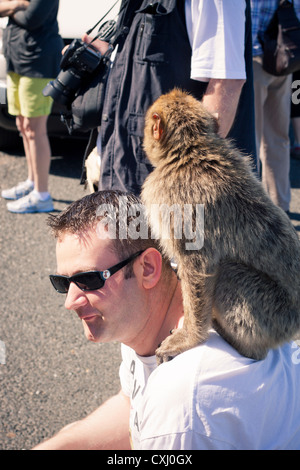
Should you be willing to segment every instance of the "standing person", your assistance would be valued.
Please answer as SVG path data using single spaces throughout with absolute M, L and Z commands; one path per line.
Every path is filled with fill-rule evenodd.
M 22 136 L 28 169 L 28 176 L 27 180 L 10 189 L 2 191 L 2 198 L 16 200 L 7 204 L 8 210 L 15 213 L 48 212 L 53 210 L 53 202 L 48 189 L 48 183 L 51 155 L 50 145 L 47 133 L 47 122 L 52 106 L 52 98 L 42 96 L 42 91 L 51 77 L 55 77 L 59 71 L 63 42 L 59 34 L 57 19 L 59 0 L 53 0 L 49 2 L 41 0 L 30 0 L 28 8 L 23 11 L 18 11 L 10 16 L 7 27 L 4 32 L 4 50 L 7 62 L 7 68 L 8 72 L 7 81 L 8 109 L 10 114 L 16 116 L 16 124 Z
M 99 189 L 116 189 L 133 192 L 139 195 L 141 186 L 152 168 L 143 151 L 142 144 L 145 114 L 148 108 L 159 96 L 175 87 L 181 88 L 194 94 L 196 98 L 202 99 L 205 106 L 214 114 L 218 116 L 221 136 L 231 136 L 240 150 L 253 155 L 255 161 L 254 108 L 252 73 L 252 52 L 250 0 L 162 0 L 158 3 L 147 0 L 123 0 L 117 30 L 119 34 L 112 68 L 108 79 L 98 142 L 98 152 L 101 157 L 101 172 Z M 91 144 L 92 149 L 95 144 L 95 139 Z
M 261 174 L 263 184 L 273 202 L 288 213 L 291 199 L 290 176 L 290 144 L 289 133 L 291 106 L 291 94 L 292 74 L 284 76 L 274 76 L 265 71 L 262 66 L 263 49 L 258 37 L 265 32 L 272 17 L 279 4 L 279 0 L 251 0 L 252 16 L 253 51 L 253 66 L 255 101 L 256 131 L 258 161 L 261 165 Z M 293 1 L 296 14 L 300 19 L 300 0 Z
M 120 369 L 121 391 L 103 404 L 89 416 L 66 427 L 53 437 L 37 446 L 38 450 L 130 449 L 130 445 L 136 450 L 157 449 L 161 450 L 248 449 L 300 449 L 299 352 L 295 342 L 270 351 L 264 360 L 257 361 L 241 356 L 212 329 L 206 342 L 157 367 L 155 350 L 174 328 L 180 328 L 183 320 L 183 309 L 180 283 L 169 262 L 162 257 L 155 242 L 149 235 L 139 199 L 135 196 L 113 191 L 100 191 L 76 201 L 59 215 L 50 217 L 49 224 L 56 238 L 57 274 L 51 277 L 53 285 L 65 298 L 65 308 L 75 311 L 81 321 L 88 340 L 103 343 L 117 341 L 122 343 L 122 363 Z

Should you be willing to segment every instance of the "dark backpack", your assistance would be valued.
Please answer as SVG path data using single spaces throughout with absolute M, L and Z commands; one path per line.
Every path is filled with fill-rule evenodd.
M 264 34 L 259 37 L 263 51 L 263 69 L 270 74 L 276 76 L 287 75 L 300 69 L 300 23 L 296 15 L 294 8 L 293 0 L 280 0 L 279 5 L 274 14 Z

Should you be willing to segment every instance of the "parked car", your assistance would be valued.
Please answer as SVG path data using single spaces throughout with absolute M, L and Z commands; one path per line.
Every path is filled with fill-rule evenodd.
M 60 4 L 58 18 L 60 33 L 66 45 L 70 44 L 74 38 L 81 38 L 83 34 L 91 28 L 97 21 L 101 19 L 104 15 L 115 2 L 115 0 L 107 0 L 99 2 L 99 0 L 85 0 L 83 5 L 82 0 L 60 0 Z M 6 62 L 3 54 L 2 41 L 3 31 L 7 23 L 7 18 L 0 18 L 0 150 L 7 148 L 16 143 L 16 137 L 17 129 L 15 123 L 15 118 L 8 113 L 6 94 Z M 64 110 L 62 106 L 54 103 L 51 115 L 48 120 L 48 132 L 50 137 L 70 138 L 66 125 L 61 121 L 61 115 Z M 104 20 L 114 18 L 117 14 L 119 8 L 117 4 Z M 78 132 L 73 132 L 71 138 L 87 138 L 89 134 Z

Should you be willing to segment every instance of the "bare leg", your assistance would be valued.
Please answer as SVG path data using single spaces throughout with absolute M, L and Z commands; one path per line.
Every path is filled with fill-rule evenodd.
M 47 131 L 47 122 L 48 116 L 40 116 L 42 117 L 29 118 L 19 117 L 20 129 L 23 139 L 25 152 L 28 164 L 28 172 L 29 178 L 33 180 L 35 189 L 40 192 L 48 192 L 48 183 L 51 155 L 51 151 Z
M 27 162 L 28 174 L 28 178 L 30 181 L 34 181 L 33 169 L 31 161 L 29 145 L 24 129 L 24 117 L 20 115 L 16 117 L 16 124 L 19 131 L 22 137 L 25 154 Z

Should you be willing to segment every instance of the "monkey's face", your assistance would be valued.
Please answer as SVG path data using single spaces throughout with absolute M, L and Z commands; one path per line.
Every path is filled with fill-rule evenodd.
M 160 161 L 175 155 L 177 151 L 179 155 L 183 148 L 187 148 L 196 141 L 197 143 L 204 136 L 216 134 L 218 129 L 217 120 L 203 106 L 199 101 L 189 94 L 177 89 L 175 89 L 170 92 L 159 97 L 149 109 L 146 114 L 144 136 L 144 149 L 151 164 L 155 167 L 159 165 Z

